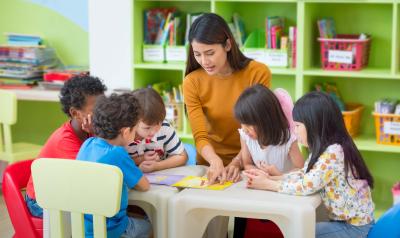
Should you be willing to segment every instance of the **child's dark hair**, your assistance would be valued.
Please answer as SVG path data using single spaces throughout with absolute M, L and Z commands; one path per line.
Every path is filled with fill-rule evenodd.
M 349 170 L 350 170 L 354 178 L 367 180 L 370 187 L 373 188 L 373 178 L 364 161 L 361 155 L 347 131 L 343 119 L 342 114 L 337 105 L 331 97 L 325 93 L 319 92 L 310 92 L 302 97 L 295 103 L 293 111 L 293 117 L 294 121 L 303 123 L 307 132 L 307 141 L 311 155 L 311 158 L 306 171 L 307 172 L 313 167 L 322 153 L 332 144 L 338 144 L 342 146 L 344 154 L 344 160 L 346 180 Z
M 234 114 L 236 119 L 242 124 L 254 126 L 257 134 L 259 144 L 264 146 L 271 145 L 281 145 L 287 143 L 290 138 L 290 130 L 288 121 L 281 107 L 279 100 L 271 90 L 261 84 L 257 84 L 244 90 L 238 99 L 234 107 Z
M 94 134 L 99 137 L 106 139 L 114 139 L 120 134 L 120 130 L 125 127 L 133 128 L 137 124 L 139 119 L 141 115 L 141 109 L 138 100 L 130 93 L 120 94 L 122 95 L 113 94 L 108 97 L 102 96 L 97 100 L 94 108 L 93 119 L 93 124 Z
M 251 60 L 245 56 L 240 50 L 232 34 L 228 25 L 224 19 L 220 16 L 216 14 L 212 13 L 204 13 L 194 21 L 190 28 L 189 35 L 189 51 L 185 75 L 187 75 L 193 71 L 201 67 L 199 63 L 196 61 L 191 43 L 195 40 L 200 43 L 207 44 L 220 44 L 225 47 L 227 40 L 230 40 L 231 46 L 231 50 L 227 54 L 227 59 L 230 65 L 234 71 L 242 69 L 246 67 Z
M 162 123 L 166 116 L 166 111 L 164 102 L 160 95 L 152 88 L 143 88 L 132 91 L 132 95 L 134 95 L 138 101 L 140 106 L 142 109 L 142 115 L 141 119 L 145 124 L 149 125 L 153 125 L 157 124 Z
M 87 96 L 95 96 L 103 94 L 107 89 L 100 79 L 96 77 L 88 75 L 77 75 L 66 81 L 64 85 L 61 90 L 59 98 L 62 106 L 62 111 L 70 117 L 71 117 L 70 112 L 70 108 L 73 107 L 77 109 L 81 109 L 85 105 Z

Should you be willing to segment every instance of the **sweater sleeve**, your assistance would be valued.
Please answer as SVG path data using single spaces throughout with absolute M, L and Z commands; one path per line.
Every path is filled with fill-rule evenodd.
M 210 144 L 208 139 L 207 124 L 205 115 L 203 111 L 202 104 L 200 100 L 198 92 L 199 92 L 199 86 L 192 77 L 186 77 L 183 82 L 183 88 L 184 100 L 192 131 L 195 141 L 197 151 L 201 151 L 203 147 Z
M 259 84 L 261 84 L 269 88 L 271 87 L 271 85 L 272 75 L 270 70 L 265 64 L 257 62 L 254 62 L 255 66 L 254 66 L 255 68 L 254 69 L 253 81 L 252 85 Z
M 318 159 L 318 160 L 310 170 L 302 176 L 297 179 L 293 179 L 293 177 L 286 177 L 281 183 L 278 191 L 282 193 L 297 195 L 307 195 L 315 193 L 319 191 L 334 179 L 340 169 L 340 164 L 335 153 L 324 152 Z

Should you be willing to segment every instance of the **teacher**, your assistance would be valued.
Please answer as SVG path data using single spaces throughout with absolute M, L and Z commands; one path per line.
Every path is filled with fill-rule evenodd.
M 218 15 L 211 13 L 205 13 L 194 21 L 189 32 L 189 52 L 183 87 L 184 99 L 197 150 L 197 163 L 203 165 L 210 165 L 207 174 L 210 184 L 217 181 L 224 182 L 225 180 L 238 181 L 240 177 L 240 139 L 238 131 L 240 124 L 235 120 L 233 111 L 234 105 L 243 90 L 255 84 L 261 84 L 270 88 L 271 74 L 269 69 L 266 65 L 248 58 L 240 51 L 230 30 L 224 19 Z

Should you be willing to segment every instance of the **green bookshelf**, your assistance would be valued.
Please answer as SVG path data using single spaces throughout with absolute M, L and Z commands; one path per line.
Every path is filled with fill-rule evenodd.
M 377 207 L 377 217 L 392 204 L 390 188 L 394 182 L 400 180 L 400 174 L 392 168 L 400 168 L 400 146 L 391 146 L 376 144 L 374 121 L 372 114 L 373 105 L 376 100 L 383 98 L 400 98 L 400 0 L 254 0 L 250 1 L 240 0 L 175 1 L 161 0 L 133 0 L 133 60 L 132 64 L 133 76 L 133 84 L 135 88 L 162 81 L 169 80 L 177 84 L 181 83 L 184 77 L 185 63 L 145 63 L 142 59 L 143 27 L 143 10 L 154 7 L 175 7 L 184 14 L 188 13 L 201 12 L 214 12 L 222 16 L 225 20 L 230 21 L 234 12 L 238 12 L 245 24 L 246 35 L 257 29 L 264 28 L 265 16 L 285 16 L 288 25 L 297 25 L 297 68 L 271 68 L 273 88 L 281 87 L 287 89 L 294 99 L 298 99 L 305 93 L 311 91 L 316 83 L 335 82 L 345 102 L 358 102 L 365 106 L 361 122 L 360 135 L 355 138 L 355 142 L 362 153 L 377 182 L 373 194 Z M 354 34 L 367 33 L 372 36 L 368 67 L 360 71 L 326 71 L 321 68 L 320 57 L 320 46 L 317 40 L 318 35 L 317 20 L 326 17 L 334 17 L 338 33 L 349 33 Z M 184 141 L 192 141 L 191 129 L 185 117 L 183 130 L 178 132 Z M 391 169 L 393 173 L 387 174 Z

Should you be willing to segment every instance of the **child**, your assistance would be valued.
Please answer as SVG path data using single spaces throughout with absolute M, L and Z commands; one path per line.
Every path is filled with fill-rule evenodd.
M 135 141 L 126 148 L 139 167 L 144 172 L 151 172 L 176 167 L 185 165 L 188 158 L 183 145 L 173 127 L 172 128 L 168 122 L 164 121 L 166 114 L 165 106 L 161 97 L 153 88 L 144 88 L 133 91 L 132 95 L 136 97 L 143 111 L 143 115 L 139 122 L 136 132 Z
M 241 144 L 242 160 L 244 169 L 259 168 L 271 175 L 280 175 L 295 168 L 302 168 L 304 164 L 304 160 L 299 150 L 296 138 L 291 134 L 289 122 L 285 115 L 277 96 L 269 89 L 261 84 L 257 84 L 244 90 L 235 105 L 234 109 L 235 117 L 241 124 L 239 131 Z M 282 91 L 287 92 L 282 89 L 280 95 L 282 95 Z M 289 95 L 287 100 L 291 100 Z
M 38 158 L 60 158 L 75 159 L 82 144 L 90 135 L 91 131 L 91 116 L 96 99 L 99 95 L 103 95 L 106 90 L 106 87 L 98 78 L 87 75 L 80 75 L 72 78 L 65 83 L 60 93 L 60 100 L 63 112 L 71 119 L 66 122 L 51 135 L 41 150 Z M 32 176 L 31 176 L 27 185 L 26 194 L 26 200 L 27 206 L 32 215 L 36 217 L 43 217 L 43 209 L 37 204 L 35 194 Z
M 367 237 L 368 232 L 374 223 L 373 216 L 374 205 L 371 198 L 370 190 L 373 186 L 373 179 L 360 153 L 353 142 L 345 127 L 341 112 L 333 100 L 327 94 L 319 92 L 311 92 L 299 99 L 294 106 L 293 115 L 295 123 L 295 132 L 300 143 L 309 148 L 310 155 L 303 169 L 280 176 L 270 176 L 262 171 L 253 169 L 244 173 L 248 178 L 248 187 L 258 189 L 270 190 L 293 195 L 306 195 L 319 192 L 328 211 L 331 221 L 317 223 L 316 230 L 316 237 Z
M 136 125 L 141 114 L 139 103 L 133 95 L 129 94 L 125 94 L 119 95 L 113 94 L 109 97 L 101 97 L 95 105 L 93 119 L 93 127 L 95 136 L 86 140 L 82 146 L 77 156 L 77 160 L 89 161 L 113 165 L 119 167 L 123 174 L 123 184 L 120 211 L 114 216 L 107 219 L 107 237 L 148 237 L 151 228 L 150 223 L 146 220 L 130 217 L 127 216 L 128 197 L 128 189 L 133 188 L 142 191 L 147 191 L 150 187 L 149 182 L 132 160 L 124 147 L 131 143 L 134 139 L 136 130 Z M 92 215 L 85 215 L 85 231 L 86 237 L 93 237 Z

